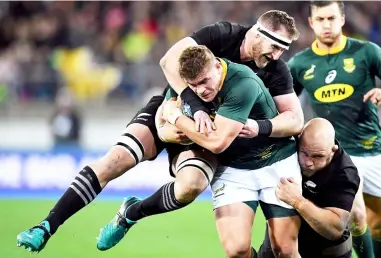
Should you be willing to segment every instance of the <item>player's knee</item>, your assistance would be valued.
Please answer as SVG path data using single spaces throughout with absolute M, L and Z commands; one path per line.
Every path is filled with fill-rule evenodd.
M 185 160 L 178 165 L 176 172 L 175 195 L 179 202 L 187 203 L 192 201 L 206 189 L 209 184 L 209 182 L 213 175 L 213 170 L 211 166 L 204 160 L 196 158 L 192 158 Z
M 273 252 L 275 257 L 280 258 L 285 258 L 294 257 L 294 255 L 298 252 L 297 247 L 297 238 L 288 238 L 280 237 L 274 239 L 272 245 Z
M 200 195 L 206 188 L 209 182 L 205 179 L 206 178 L 199 174 L 201 173 L 196 171 L 193 169 L 189 168 L 185 170 L 187 171 L 182 171 L 182 175 L 184 175 L 185 176 L 180 176 L 176 178 L 175 189 L 175 194 L 176 198 L 179 202 L 186 203 L 190 202 L 196 199 L 198 195 Z
M 361 233 L 364 229 L 366 226 L 366 211 L 360 205 L 358 206 L 353 206 L 352 211 L 351 209 L 350 224 L 350 231 L 354 234 L 356 235 Z
M 235 258 L 248 257 L 251 251 L 251 248 L 250 241 L 238 240 L 238 239 L 235 241 L 230 241 L 225 243 L 224 246 L 225 252 L 228 258 Z
M 96 161 L 92 164 L 90 166 L 94 171 L 97 177 L 102 188 L 110 181 L 120 176 L 128 170 L 135 166 L 135 161 L 123 148 L 119 146 L 113 146 L 108 153 Z

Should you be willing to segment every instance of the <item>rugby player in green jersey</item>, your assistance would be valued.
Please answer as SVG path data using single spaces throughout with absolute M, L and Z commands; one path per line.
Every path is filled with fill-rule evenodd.
M 268 222 L 271 233 L 270 238 L 276 257 L 298 257 L 297 244 L 297 237 L 300 224 L 300 219 L 292 206 L 288 205 L 277 199 L 275 193 L 276 187 L 282 177 L 293 178 L 300 183 L 301 175 L 296 152 L 296 145 L 294 139 L 287 137 L 272 138 L 260 136 L 252 138 L 237 138 L 248 119 L 270 119 L 276 116 L 278 112 L 270 94 L 266 89 L 259 77 L 248 67 L 215 57 L 209 49 L 203 46 L 193 46 L 184 50 L 179 59 L 179 66 L 180 74 L 190 88 L 199 95 L 202 100 L 213 104 L 215 111 L 215 120 L 216 129 L 207 135 L 201 134 L 195 130 L 194 121 L 183 114 L 177 106 L 175 101 L 170 100 L 164 105 L 163 116 L 168 122 L 176 126 L 186 135 L 197 144 L 217 154 L 219 166 L 211 183 L 217 230 L 227 257 L 250 257 L 251 230 L 257 206 L 260 204 Z
M 310 6 L 310 12 L 309 23 L 315 34 L 316 38 L 311 47 L 304 50 L 295 55 L 289 62 L 296 91 L 300 92 L 303 87 L 309 98 L 314 112 L 316 116 L 325 118 L 331 122 L 335 129 L 337 138 L 346 152 L 350 155 L 362 177 L 363 189 L 358 191 L 352 212 L 351 230 L 355 249 L 360 258 L 381 257 L 381 130 L 377 113 L 378 108 L 381 104 L 381 89 L 376 89 L 375 76 L 381 77 L 381 48 L 374 43 L 346 37 L 342 34 L 342 27 L 345 23 L 344 4 L 340 1 L 311 1 Z M 367 222 L 370 228 L 371 237 L 367 226 Z

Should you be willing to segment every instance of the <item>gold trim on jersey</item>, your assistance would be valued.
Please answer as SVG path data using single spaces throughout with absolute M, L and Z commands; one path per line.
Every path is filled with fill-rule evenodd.
M 223 59 L 217 58 L 220 62 L 222 66 L 222 76 L 220 84 L 218 90 L 220 91 L 222 89 L 224 82 L 225 79 L 227 74 L 227 64 Z
M 347 41 L 347 37 L 343 35 L 341 37 L 341 41 L 340 45 L 337 46 L 330 49 L 319 49 L 317 45 L 317 40 L 316 40 L 313 42 L 311 47 L 313 52 L 317 55 L 322 56 L 330 54 L 336 54 L 340 52 L 345 48 Z

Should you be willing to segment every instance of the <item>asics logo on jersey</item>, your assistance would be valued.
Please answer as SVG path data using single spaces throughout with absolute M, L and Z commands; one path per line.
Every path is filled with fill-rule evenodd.
M 329 72 L 326 78 L 325 79 L 325 83 L 328 84 L 329 84 L 336 78 L 337 72 L 336 70 L 333 70 L 329 71 Z
M 349 97 L 353 94 L 354 90 L 353 86 L 346 84 L 331 84 L 320 87 L 314 93 L 314 95 L 315 99 L 321 102 L 326 103 L 331 103 L 341 101 Z

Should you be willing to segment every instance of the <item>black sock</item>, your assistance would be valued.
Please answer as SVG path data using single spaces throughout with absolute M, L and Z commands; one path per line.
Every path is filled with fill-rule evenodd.
M 66 220 L 95 199 L 95 198 L 102 190 L 98 180 L 94 172 L 90 167 L 86 166 L 75 178 L 69 187 L 51 211 L 45 220 L 49 221 L 50 227 L 50 233 L 54 234 L 60 225 L 64 223 Z
M 174 182 L 170 182 L 163 186 L 157 191 L 152 195 L 144 200 L 133 205 L 127 210 L 126 214 L 126 218 L 127 218 L 133 221 L 136 221 L 147 216 L 164 213 L 180 209 L 188 205 L 190 203 L 181 203 L 176 200 L 174 192 Z
M 275 256 L 271 247 L 271 242 L 269 236 L 268 228 L 268 224 L 266 222 L 266 226 L 265 237 L 261 246 L 260 247 L 259 252 L 258 250 L 257 257 L 260 258 L 275 258 Z

